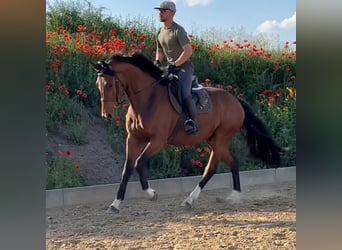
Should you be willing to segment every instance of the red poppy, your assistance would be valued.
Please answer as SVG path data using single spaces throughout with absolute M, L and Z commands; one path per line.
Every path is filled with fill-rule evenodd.
M 68 156 L 71 156 L 71 152 L 72 151 L 68 150 L 64 153 Z
M 80 170 L 80 165 L 78 163 L 76 166 L 75 164 L 75 169 L 78 170 Z
M 226 88 L 228 90 L 232 90 L 233 88 L 233 86 L 231 85 L 227 85 Z
M 262 93 L 263 95 L 267 95 L 272 94 L 273 91 L 268 89 L 264 90 Z
M 285 70 L 287 73 L 291 71 L 290 65 L 287 65 L 285 69 Z
M 121 123 L 120 117 L 116 117 L 115 122 L 116 126 L 119 127 Z
M 205 152 L 210 153 L 210 151 L 209 147 L 205 147 L 204 150 Z

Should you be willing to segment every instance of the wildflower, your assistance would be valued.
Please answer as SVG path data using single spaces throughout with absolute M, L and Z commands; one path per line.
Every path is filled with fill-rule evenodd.
M 293 88 L 289 87 L 285 88 L 288 90 L 289 94 L 289 95 L 291 98 L 295 96 L 296 94 L 296 90 Z
M 64 90 L 64 94 L 65 96 L 69 96 L 69 91 L 68 90 Z
M 63 155 L 63 151 L 62 150 L 58 150 L 57 153 L 58 156 L 62 156 Z
M 290 65 L 286 65 L 285 71 L 287 72 L 287 73 L 291 71 Z
M 293 81 L 296 79 L 296 76 L 293 75 L 289 78 Z
M 68 150 L 64 153 L 68 156 L 71 156 L 71 152 L 72 151 Z
M 213 65 L 214 63 L 214 61 L 212 59 L 210 62 L 210 65 Z
M 115 123 L 117 127 L 119 127 L 121 123 L 120 117 L 116 117 Z
M 272 94 L 273 91 L 268 89 L 264 90 L 262 93 L 263 95 L 267 95 Z
M 80 165 L 78 163 L 76 166 L 75 164 L 75 169 L 78 170 L 80 170 Z
M 86 93 L 82 93 L 82 98 L 87 99 L 87 94 Z
M 203 154 L 202 152 L 200 155 L 201 158 L 204 158 L 205 156 L 204 152 Z
M 227 85 L 226 88 L 228 90 L 232 90 L 233 88 L 233 86 L 231 85 Z
M 197 153 L 201 153 L 202 151 L 202 149 L 198 147 L 197 150 L 196 148 Z
M 205 147 L 204 150 L 206 153 L 210 153 L 210 151 L 209 147 Z
M 78 95 L 82 95 L 82 90 L 78 90 L 80 89 L 76 90 L 76 94 Z
M 273 104 L 275 101 L 275 96 L 270 96 L 269 99 L 269 104 Z
M 206 78 L 205 81 L 207 83 L 211 82 L 212 81 L 208 78 Z

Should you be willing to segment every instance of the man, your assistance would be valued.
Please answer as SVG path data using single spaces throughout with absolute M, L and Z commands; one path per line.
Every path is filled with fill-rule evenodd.
M 196 135 L 198 131 L 198 128 L 196 114 L 196 107 L 191 96 L 191 89 L 193 70 L 193 65 L 190 59 L 192 52 L 192 48 L 187 34 L 183 27 L 173 21 L 174 16 L 176 12 L 176 7 L 174 2 L 170 1 L 165 1 L 160 4 L 160 7 L 156 7 L 159 11 L 159 15 L 160 21 L 164 23 L 164 25 L 158 32 L 157 39 L 157 45 L 155 63 L 158 64 L 166 59 L 169 66 L 169 70 L 178 75 L 178 77 L 181 87 L 183 106 L 187 111 L 189 116 L 189 119 L 185 121 L 185 133 Z

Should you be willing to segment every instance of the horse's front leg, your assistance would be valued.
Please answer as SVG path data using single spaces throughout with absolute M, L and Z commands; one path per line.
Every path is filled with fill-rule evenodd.
M 115 199 L 111 205 L 110 206 L 110 210 L 117 212 L 119 211 L 119 206 L 120 204 L 124 199 L 127 184 L 134 168 L 134 165 L 140 153 L 142 143 L 133 137 L 129 136 L 128 136 L 126 140 L 126 158 L 122 174 L 120 185 Z
M 148 197 L 152 200 L 156 200 L 157 198 L 156 191 L 149 187 L 149 186 L 147 174 L 147 166 L 149 159 L 160 151 L 165 145 L 161 140 L 153 139 L 152 138 L 148 144 L 147 142 L 147 144 L 142 152 L 138 158 L 136 162 L 135 167 L 139 175 L 141 185 L 143 190 L 147 193 Z

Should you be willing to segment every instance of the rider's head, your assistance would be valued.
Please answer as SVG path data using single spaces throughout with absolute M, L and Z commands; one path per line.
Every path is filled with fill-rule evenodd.
M 157 7 L 154 8 L 159 10 L 159 17 L 161 22 L 166 22 L 164 21 L 172 20 L 176 12 L 176 6 L 174 2 L 170 1 L 164 1 L 159 5 L 161 6 Z

